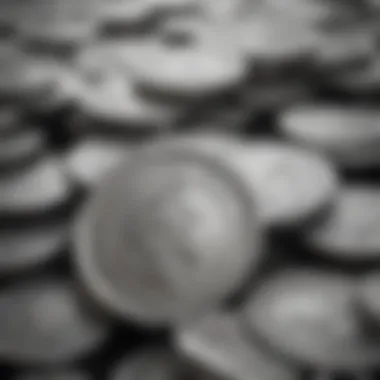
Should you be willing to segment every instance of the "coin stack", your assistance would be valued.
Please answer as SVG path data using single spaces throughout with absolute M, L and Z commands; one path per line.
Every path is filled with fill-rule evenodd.
M 141 380 L 244 380 L 255 377 L 259 380 L 375 380 L 380 372 L 380 137 L 380 3 L 376 0 L 17 0 L 0 3 L 0 374 L 4 379 Z

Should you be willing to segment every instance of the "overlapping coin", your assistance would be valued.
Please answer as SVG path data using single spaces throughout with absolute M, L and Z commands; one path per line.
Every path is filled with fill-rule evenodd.
M 245 317 L 248 334 L 250 330 L 252 339 L 258 339 L 269 348 L 298 363 L 321 369 L 348 371 L 359 371 L 375 367 L 379 361 L 380 348 L 364 330 L 362 320 L 357 313 L 356 292 L 357 282 L 353 279 L 341 274 L 330 273 L 316 269 L 309 269 L 289 270 L 277 274 L 263 281 L 261 285 L 254 291 L 246 306 Z
M 218 311 L 206 316 L 199 320 L 179 328 L 176 332 L 175 344 L 179 352 L 189 361 L 213 374 L 217 378 L 227 378 L 242 379 L 253 376 L 259 380 L 278 379 L 298 379 L 300 375 L 298 368 L 269 353 L 264 349 L 249 341 L 241 324 L 241 317 L 236 313 Z
M 108 326 L 95 319 L 83 309 L 76 294 L 75 286 L 72 282 L 46 278 L 20 284 L 3 290 L 0 296 L 1 321 L 0 334 L 1 338 L 0 351 L 0 357 L 4 360 L 9 362 L 33 365 L 58 365 L 75 361 L 97 350 L 104 341 L 108 334 Z

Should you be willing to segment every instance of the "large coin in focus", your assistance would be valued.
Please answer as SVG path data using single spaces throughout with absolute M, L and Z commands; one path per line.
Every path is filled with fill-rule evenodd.
M 81 306 L 73 283 L 51 279 L 29 281 L 3 290 L 0 295 L 0 357 L 7 361 L 26 364 L 57 365 L 74 361 L 98 349 L 107 336 L 108 328 L 99 321 L 92 318 Z
M 252 295 L 246 306 L 246 320 L 247 332 L 251 332 L 252 339 L 258 339 L 274 350 L 297 363 L 304 364 L 323 369 L 333 369 L 347 371 L 363 370 L 378 365 L 380 354 L 380 346 L 373 343 L 364 331 L 361 318 L 358 318 L 356 300 L 356 282 L 351 278 L 318 270 L 306 269 L 285 271 L 265 280 Z
M 111 310 L 127 318 L 149 325 L 163 325 L 174 323 L 211 307 L 236 291 L 257 266 L 260 256 L 260 230 L 252 200 L 244 185 L 235 174 L 216 158 L 200 150 L 189 148 L 180 140 L 154 143 L 144 148 L 133 157 L 110 173 L 104 181 L 83 214 L 76 230 L 76 259 L 81 277 L 96 298 Z

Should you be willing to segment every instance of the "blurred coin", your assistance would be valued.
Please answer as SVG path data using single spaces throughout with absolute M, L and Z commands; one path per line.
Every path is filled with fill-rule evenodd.
M 251 330 L 252 338 L 259 339 L 272 349 L 297 362 L 321 369 L 352 371 L 364 370 L 376 366 L 379 360 L 380 350 L 379 345 L 374 345 L 365 333 L 356 312 L 356 282 L 351 278 L 336 274 L 331 274 L 318 270 L 288 270 L 264 281 L 253 294 L 247 304 L 245 313 L 247 332 Z
M 154 11 L 152 6 L 147 0 L 134 0 L 130 1 L 120 0 L 112 0 L 110 1 L 100 1 L 98 7 L 99 26 L 100 34 L 106 37 L 113 38 L 111 37 L 126 36 L 132 34 L 135 32 L 147 31 L 148 27 L 152 22 L 153 15 Z
M 331 81 L 340 88 L 344 89 L 352 93 L 367 94 L 376 94 L 380 93 L 380 55 L 378 55 L 366 66 L 362 68 L 356 70 L 352 70 L 347 73 L 343 73 L 343 75 L 337 75 L 332 78 Z
M 30 0 L 24 7 L 22 17 L 20 17 L 19 26 L 21 36 L 23 40 L 30 41 L 34 41 L 44 44 L 57 44 L 61 46 L 66 46 L 74 48 L 89 40 L 93 36 L 96 18 L 94 13 L 96 1 L 88 0 Z
M 112 67 L 108 68 L 90 68 L 81 73 L 83 80 L 80 92 L 78 98 L 78 104 L 82 112 L 91 119 L 91 123 L 87 128 L 99 129 L 111 133 L 114 131 L 126 132 L 143 132 L 154 131 L 158 129 L 167 129 L 171 127 L 178 114 L 176 110 L 154 104 L 140 96 L 136 91 L 130 75 Z
M 235 292 L 256 267 L 260 258 L 260 233 L 251 198 L 239 178 L 221 162 L 207 154 L 174 140 L 150 145 L 113 171 L 107 176 L 82 216 L 76 232 L 76 259 L 79 272 L 84 282 L 98 300 L 111 310 L 143 324 L 160 325 L 177 322 L 212 306 Z
M 51 279 L 28 282 L 6 289 L 0 294 L 1 321 L 0 326 L 0 356 L 4 360 L 22 364 L 56 365 L 74 361 L 99 348 L 107 335 L 108 327 L 86 313 L 79 303 L 73 283 Z
M 341 165 L 351 167 L 364 167 L 379 162 L 378 157 L 378 146 L 380 139 L 380 113 L 375 108 L 371 108 L 350 106 L 342 106 L 331 104 L 313 104 L 296 106 L 283 113 L 280 117 L 280 125 L 283 131 L 288 137 L 305 144 L 322 150 L 329 154 Z
M 28 227 L 20 228 L 16 228 L 0 229 L 0 272 L 4 275 L 10 275 L 28 270 L 44 264 L 58 257 L 68 247 L 68 222 L 64 222 L 58 223 L 53 221 L 47 226 L 32 225 Z
M 181 378 L 186 374 L 184 365 L 175 354 L 175 353 L 164 347 L 149 347 L 138 351 L 131 356 L 129 355 L 121 360 L 116 366 L 116 367 L 111 373 L 110 380 L 157 380 L 161 379 L 172 380 L 176 380 Z
M 175 344 L 180 354 L 192 362 L 221 378 L 241 380 L 253 377 L 258 380 L 276 380 L 297 379 L 299 375 L 296 368 L 264 351 L 248 340 L 240 323 L 241 321 L 239 316 L 232 313 L 221 312 L 217 313 L 213 313 L 199 320 L 188 325 L 183 326 L 176 331 Z
M 107 174 L 111 170 L 121 162 L 125 160 L 126 156 L 131 152 L 132 146 L 115 141 L 108 141 L 92 138 L 88 138 L 72 148 L 65 158 L 65 163 L 69 176 L 84 188 L 92 188 L 98 185 Z
M 10 218 L 23 218 L 27 216 L 42 216 L 53 215 L 58 212 L 67 207 L 73 195 L 74 189 L 72 183 L 68 178 L 63 169 L 62 163 L 54 158 L 46 158 L 37 162 L 28 170 L 24 170 L 0 179 L 0 216 L 5 219 Z
M 199 4 L 198 0 L 143 0 L 147 3 L 154 9 L 156 15 L 165 17 L 194 14 L 198 13 L 199 9 Z
M 83 373 L 78 371 L 66 371 L 58 372 L 48 371 L 38 372 L 36 371 L 32 373 L 25 374 L 16 378 L 16 380 L 90 380 L 90 377 Z
M 32 164 L 36 159 L 40 157 L 45 147 L 45 140 L 43 135 L 40 131 L 31 129 L 19 132 L 0 140 L 0 173 L 5 170 L 12 170 L 16 167 L 27 164 Z
M 166 44 L 153 43 L 136 59 L 133 69 L 133 73 L 136 79 L 137 86 L 140 90 L 158 100 L 168 100 L 174 103 L 202 103 L 203 100 L 237 88 L 244 79 L 246 72 L 246 63 L 237 51 L 226 46 L 222 49 L 218 47 L 213 48 L 208 44 L 198 44 L 174 48 Z M 151 61 L 157 64 L 151 65 Z
M 351 261 L 355 262 L 371 260 L 380 258 L 380 238 L 377 230 L 380 217 L 380 188 L 362 186 L 343 187 L 338 195 L 337 202 L 330 215 L 307 239 L 312 249 L 324 256 L 337 259 Z
M 327 208 L 333 203 L 338 187 L 338 180 L 334 169 L 330 162 L 315 152 L 304 149 L 300 147 L 271 140 L 263 140 L 241 145 L 232 152 L 231 148 L 228 153 L 223 152 L 224 160 L 236 170 L 251 191 L 252 197 L 256 199 L 259 215 L 266 224 L 279 227 L 301 226 Z
M 371 32 L 364 28 L 354 28 L 348 31 L 339 32 L 330 32 L 320 33 L 316 38 L 315 43 L 317 54 L 317 62 L 320 67 L 325 70 L 333 70 L 338 72 L 338 74 L 344 70 L 359 67 L 368 63 L 372 55 L 376 49 L 376 41 L 374 36 Z

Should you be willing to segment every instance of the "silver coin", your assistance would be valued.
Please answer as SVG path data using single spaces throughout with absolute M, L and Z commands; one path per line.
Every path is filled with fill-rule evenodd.
M 68 247 L 69 239 L 68 227 L 66 223 L 56 224 L 52 223 L 48 226 L 31 226 L 30 228 L 18 229 L 12 229 L 0 230 L 0 272 L 4 275 L 9 275 L 35 268 L 44 264 L 58 257 Z
M 116 368 L 111 373 L 110 380 L 175 380 L 181 378 L 185 370 L 184 365 L 180 360 L 175 353 L 166 348 L 158 346 L 159 347 L 149 347 L 144 349 L 140 349 L 138 352 L 128 356 L 117 363 Z
M 39 161 L 33 164 L 29 169 L 18 172 L 0 179 L 0 215 L 4 217 L 8 217 L 28 215 L 42 215 L 52 212 L 54 215 L 54 210 L 58 210 L 63 206 L 68 204 L 72 198 L 74 190 L 73 184 L 69 179 L 63 169 L 62 163 L 58 159 L 50 157 Z
M 5 290 L 0 295 L 1 322 L 0 333 L 1 338 L 0 349 L 0 356 L 4 360 L 18 363 L 56 365 L 74 361 L 95 350 L 102 344 L 108 333 L 108 326 L 94 319 L 83 310 L 76 294 L 74 285 L 70 282 L 66 282 L 49 279 L 25 283 Z
M 251 192 L 252 198 L 256 200 L 259 215 L 265 224 L 273 226 L 290 226 L 299 225 L 316 215 L 333 203 L 338 189 L 338 181 L 336 172 L 330 162 L 317 153 L 289 144 L 278 142 L 274 140 L 263 140 L 256 142 L 241 144 L 234 150 L 230 149 L 228 153 L 223 153 L 225 161 L 234 168 L 244 181 Z
M 25 4 L 19 19 L 19 23 L 18 27 L 22 39 L 28 41 L 38 41 L 44 43 L 75 45 L 81 44 L 89 40 L 93 35 L 95 30 L 96 20 L 93 10 L 94 6 L 92 1 L 85 0 L 75 1 L 66 1 L 56 0 L 52 1 L 40 0 L 32 0 Z
M 79 102 L 79 106 L 83 113 L 91 118 L 96 125 L 97 121 L 100 126 L 92 126 L 102 128 L 105 132 L 114 130 L 137 131 L 141 132 L 158 129 L 166 129 L 170 127 L 178 116 L 177 110 L 173 108 L 163 107 L 150 102 L 139 95 L 134 87 L 133 78 L 126 72 L 114 67 L 108 63 L 101 68 L 101 62 L 98 67 L 93 64 L 82 72 L 83 79 L 81 89 L 78 98 Z
M 247 303 L 245 312 L 247 332 L 251 331 L 252 339 L 259 338 L 269 347 L 297 363 L 305 364 L 322 369 L 350 371 L 364 370 L 378 364 L 380 353 L 380 347 L 372 342 L 362 328 L 362 322 L 356 312 L 356 282 L 352 278 L 326 272 L 316 269 L 288 270 L 268 278 L 256 289 Z
M 308 244 L 319 254 L 327 257 L 354 262 L 376 259 L 380 259 L 380 240 L 377 229 L 380 218 L 380 189 L 362 186 L 358 186 L 343 187 L 339 193 L 335 207 L 333 208 L 329 217 L 307 237 Z
M 297 379 L 299 375 L 297 368 L 272 355 L 250 341 L 247 337 L 244 330 L 241 325 L 241 319 L 238 314 L 234 313 L 220 312 L 214 312 L 196 322 L 183 326 L 176 331 L 175 340 L 175 345 L 179 353 L 192 362 L 221 378 L 228 378 L 240 380 L 252 377 L 259 380 L 292 379 Z
M 78 371 L 67 371 L 57 372 L 51 371 L 37 372 L 25 374 L 16 378 L 16 380 L 90 380 L 90 377 L 83 373 Z
M 98 139 L 92 139 L 90 138 L 83 141 L 71 149 L 65 158 L 65 166 L 70 177 L 81 186 L 86 188 L 91 189 L 98 185 L 107 174 L 111 170 L 120 163 L 125 160 L 126 156 L 131 153 L 132 148 L 130 145 L 121 143 L 116 141 L 106 141 Z
M 364 167 L 378 163 L 378 146 L 380 139 L 380 113 L 375 109 L 371 109 L 360 107 L 344 107 L 331 104 L 317 104 L 315 105 L 306 105 L 296 106 L 281 115 L 280 120 L 280 125 L 284 133 L 290 138 L 294 140 L 321 150 L 327 153 L 341 165 L 349 167 Z
M 172 141 L 168 144 L 159 143 L 147 147 L 133 158 L 110 173 L 83 214 L 76 230 L 76 260 L 82 279 L 98 300 L 111 310 L 123 316 L 144 324 L 157 325 L 174 323 L 211 307 L 235 291 L 255 268 L 260 258 L 260 229 L 255 217 L 252 200 L 237 176 L 216 159 L 199 151 L 185 148 L 181 141 L 177 144 Z
M 46 142 L 42 133 L 37 130 L 21 131 L 1 140 L 0 141 L 0 168 L 10 168 L 16 166 L 20 163 L 33 162 L 34 158 L 39 156 L 45 148 Z
M 234 48 L 216 46 L 206 43 L 201 43 L 176 49 L 161 43 L 152 43 L 136 60 L 133 68 L 137 87 L 147 93 L 154 94 L 156 98 L 169 99 L 178 102 L 194 102 L 206 97 L 214 96 L 232 88 L 239 86 L 245 78 L 247 66 L 241 54 Z M 149 62 L 157 62 L 150 66 Z

